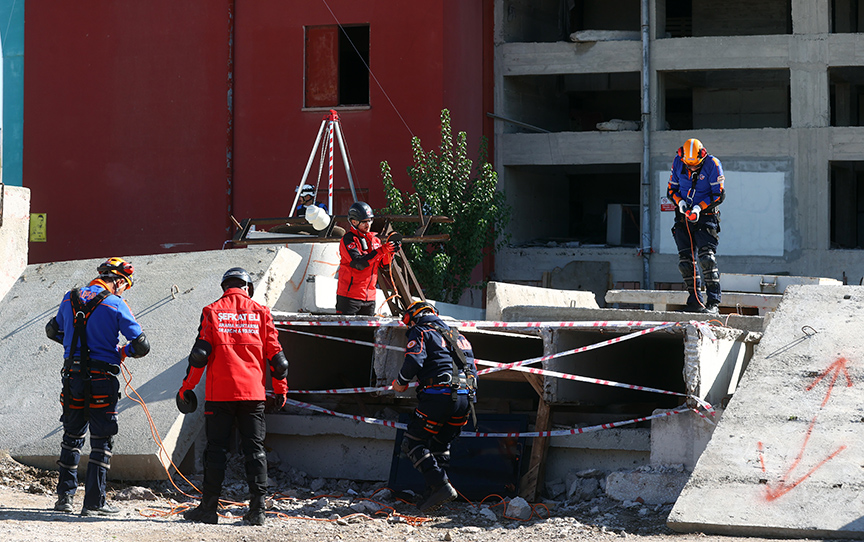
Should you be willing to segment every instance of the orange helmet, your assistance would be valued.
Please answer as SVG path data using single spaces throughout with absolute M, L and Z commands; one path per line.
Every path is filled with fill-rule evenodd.
M 411 303 L 406 309 L 402 317 L 402 323 L 409 327 L 414 322 L 415 322 L 420 315 L 426 312 L 431 312 L 436 315 L 438 315 L 437 309 L 431 304 L 426 301 L 419 300 Z
M 129 288 L 131 288 L 133 284 L 133 276 L 134 270 L 133 266 L 121 258 L 117 257 L 112 257 L 97 267 L 97 272 L 101 275 L 115 275 L 125 279 Z
M 678 153 L 685 165 L 690 166 L 697 166 L 702 163 L 702 162 L 707 155 L 707 152 L 699 139 L 692 138 L 687 140 L 681 148 L 679 148 Z

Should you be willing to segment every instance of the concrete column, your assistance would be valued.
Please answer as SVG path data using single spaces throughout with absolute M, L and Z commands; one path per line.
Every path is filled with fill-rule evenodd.
M 4 247 L 4 262 L 0 269 L 0 301 L 18 279 L 26 267 L 28 259 L 28 254 L 30 199 L 30 190 L 26 188 L 0 184 L 0 241 L 0 246 Z
M 830 125 L 830 110 L 828 76 L 826 59 L 828 59 L 827 42 L 820 38 L 808 36 L 801 36 L 794 39 L 790 45 L 791 124 L 792 128 L 824 127 Z
M 813 34 L 826 33 L 830 31 L 830 0 L 791 0 L 793 29 L 793 34 Z

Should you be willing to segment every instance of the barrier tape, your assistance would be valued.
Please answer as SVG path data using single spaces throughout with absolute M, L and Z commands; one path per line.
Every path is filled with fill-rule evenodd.
M 568 436 L 613 428 L 649 420 L 661 418 L 694 410 L 683 406 L 672 410 L 637 418 L 591 426 L 561 430 L 536 432 L 484 433 L 462 431 L 459 436 L 468 437 L 513 438 L 524 437 L 528 438 L 545 437 Z M 299 401 L 288 399 L 285 404 L 356 421 L 395 428 L 401 430 L 407 430 L 407 424 L 374 418 L 341 413 Z
M 539 328 L 561 328 L 584 329 L 615 327 L 639 327 L 663 325 L 677 325 L 683 322 L 631 321 L 605 321 L 585 322 L 581 321 L 537 322 L 510 322 L 488 321 L 445 321 L 450 328 L 510 328 L 514 329 Z M 363 327 L 405 327 L 401 321 L 393 319 L 382 319 L 362 321 L 293 321 L 289 320 L 281 321 L 277 319 L 279 313 L 273 313 L 274 323 L 278 326 Z

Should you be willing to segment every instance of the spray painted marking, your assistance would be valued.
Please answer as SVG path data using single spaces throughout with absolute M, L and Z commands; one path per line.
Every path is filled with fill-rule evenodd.
M 768 502 L 773 501 L 784 495 L 796 487 L 844 450 L 846 446 L 842 445 L 811 468 L 808 472 L 793 480 L 793 472 L 801 462 L 818 417 L 818 412 L 811 421 L 805 434 L 804 440 L 797 456 L 789 468 L 778 482 L 766 484 L 765 497 Z M 848 362 L 847 358 L 840 357 L 818 376 L 806 387 L 804 391 L 812 391 L 827 375 L 832 374 L 825 396 L 820 406 L 820 410 L 826 405 L 833 391 L 835 383 L 842 372 L 845 377 L 847 389 L 853 385 L 846 366 Z M 756 443 L 762 472 L 766 472 L 763 442 Z

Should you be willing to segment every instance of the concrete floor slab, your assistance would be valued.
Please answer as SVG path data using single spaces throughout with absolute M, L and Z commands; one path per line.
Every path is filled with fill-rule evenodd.
M 738 387 L 668 519 L 668 526 L 676 531 L 749 536 L 827 538 L 864 538 L 864 408 L 860 399 L 864 378 L 864 344 L 860 339 L 860 316 L 864 310 L 864 289 L 856 286 L 790 286 L 769 324 Z
M 285 297 L 286 284 L 296 273 L 305 269 L 309 250 L 298 244 L 297 251 L 283 247 L 253 247 L 231 250 L 126 257 L 135 267 L 136 283 L 124 296 L 149 339 L 152 351 L 144 358 L 127 360 L 126 365 L 131 373 L 131 384 L 147 405 L 153 423 L 174 463 L 179 463 L 202 427 L 202 408 L 192 415 L 183 416 L 177 411 L 174 398 L 186 371 L 188 353 L 196 335 L 202 307 L 218 299 L 221 294 L 219 283 L 225 270 L 235 266 L 244 267 L 256 281 L 255 299 L 268 304 Z M 0 446 L 20 462 L 45 468 L 55 468 L 62 432 L 59 400 L 63 348 L 45 338 L 44 326 L 56 312 L 64 293 L 73 287 L 86 285 L 96 274 L 95 268 L 104 259 L 94 259 L 29 265 L 4 299 L 0 316 L 0 419 Z M 113 478 L 133 480 L 166 478 L 156 441 L 151 434 L 150 422 L 142 407 L 131 400 L 121 377 L 122 398 L 118 404 L 120 432 L 115 440 L 111 474 Z M 203 402 L 203 379 L 196 392 Z M 83 453 L 89 453 L 89 440 Z

